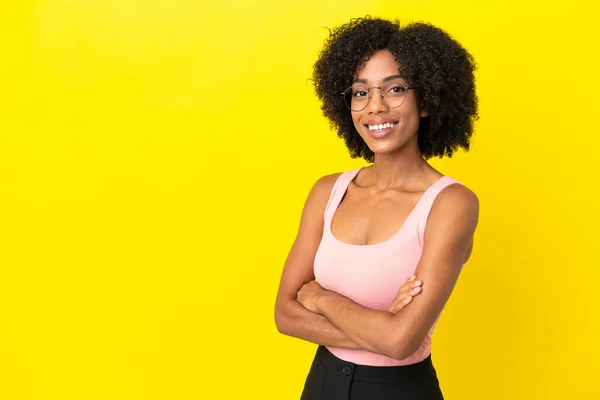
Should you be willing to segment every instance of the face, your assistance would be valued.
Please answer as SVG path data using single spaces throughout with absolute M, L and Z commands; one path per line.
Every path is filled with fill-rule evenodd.
M 399 75 L 399 64 L 389 50 L 381 50 L 374 53 L 356 74 L 352 88 L 351 99 L 354 110 L 367 106 L 359 111 L 352 111 L 352 117 L 357 130 L 370 149 L 376 154 L 389 153 L 398 151 L 409 146 L 414 146 L 418 151 L 417 135 L 420 119 L 428 114 L 421 112 L 415 90 L 409 89 L 412 85 Z M 366 95 L 367 91 L 370 95 L 370 101 Z

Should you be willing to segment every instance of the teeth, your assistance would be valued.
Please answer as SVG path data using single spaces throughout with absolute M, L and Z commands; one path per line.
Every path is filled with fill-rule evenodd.
M 369 125 L 368 128 L 370 130 L 381 130 L 393 127 L 396 124 L 392 123 L 385 123 L 387 124 L 383 124 Z

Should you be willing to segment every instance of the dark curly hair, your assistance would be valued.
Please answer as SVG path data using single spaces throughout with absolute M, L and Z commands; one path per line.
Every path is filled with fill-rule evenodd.
M 345 105 L 342 92 L 352 85 L 356 72 L 376 50 L 388 49 L 400 64 L 399 72 L 411 85 L 420 87 L 418 93 L 422 106 L 429 116 L 421 118 L 418 134 L 419 148 L 424 158 L 451 156 L 459 148 L 469 150 L 474 121 L 478 118 L 478 107 L 474 76 L 475 64 L 472 56 L 456 41 L 441 29 L 426 23 L 412 23 L 402 27 L 397 20 L 391 21 L 368 17 L 353 20 L 331 31 L 313 68 L 313 80 L 317 96 L 322 103 L 321 109 L 341 138 L 343 138 L 352 158 L 361 157 L 372 163 L 375 156 L 357 132 L 350 111 Z

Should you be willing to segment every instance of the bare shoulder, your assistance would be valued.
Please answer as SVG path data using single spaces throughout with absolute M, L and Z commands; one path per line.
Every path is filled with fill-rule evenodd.
M 339 177 L 343 173 L 334 173 L 332 174 L 326 175 L 318 179 L 315 183 L 312 188 L 309 196 L 309 200 L 317 200 L 320 204 L 325 198 L 325 203 L 329 197 L 334 186 Z
M 330 192 L 338 179 L 342 173 L 338 172 L 339 173 L 335 173 L 323 176 L 317 180 L 315 184 L 314 185 L 314 190 Z
M 457 224 L 464 227 L 468 230 L 474 230 L 477 224 L 479 213 L 479 199 L 475 193 L 467 187 L 461 184 L 451 184 L 440 192 L 435 200 L 431 210 L 431 219 L 441 224 Z
M 341 173 L 333 173 L 335 174 L 326 175 L 318 179 L 314 184 L 305 202 L 303 214 L 304 215 L 303 219 L 308 219 L 316 221 L 318 220 L 322 220 L 322 216 L 325 209 L 334 186 Z
M 447 205 L 470 208 L 479 208 L 479 200 L 476 194 L 470 189 L 464 185 L 456 183 L 450 185 L 440 192 L 436 201 L 438 203 L 443 203 Z

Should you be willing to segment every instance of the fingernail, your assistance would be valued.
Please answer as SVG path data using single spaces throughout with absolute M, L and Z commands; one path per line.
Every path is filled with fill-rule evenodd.
M 408 296 L 406 299 L 406 302 L 409 302 L 412 298 L 412 296 Z
M 415 280 L 415 285 L 421 285 L 422 283 L 422 282 L 417 280 L 416 282 Z
M 411 281 L 415 279 L 416 277 L 416 275 L 412 275 L 410 279 Z

